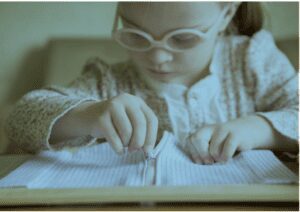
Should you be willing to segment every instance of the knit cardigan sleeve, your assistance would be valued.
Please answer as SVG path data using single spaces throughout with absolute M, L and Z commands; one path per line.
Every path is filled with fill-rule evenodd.
M 43 150 L 58 150 L 67 147 L 87 145 L 88 144 L 95 141 L 91 136 L 86 136 L 74 139 L 53 145 L 49 145 L 49 139 L 53 125 L 57 120 L 69 111 L 80 104 L 87 101 L 99 101 L 106 98 L 105 89 L 99 91 L 98 86 L 103 84 L 101 82 L 107 80 L 106 74 L 108 67 L 102 60 L 91 60 L 85 67 L 81 76 L 64 88 L 55 86 L 48 87 L 30 92 L 24 96 L 17 102 L 6 121 L 5 130 L 11 146 L 22 150 L 26 152 L 33 153 Z
M 296 141 L 298 137 L 298 75 L 293 67 L 287 58 L 276 46 L 272 36 L 268 31 L 262 30 L 255 34 L 250 41 L 247 55 L 248 69 L 253 73 L 254 85 L 254 98 L 257 114 L 264 117 L 271 123 L 275 130 L 284 136 Z

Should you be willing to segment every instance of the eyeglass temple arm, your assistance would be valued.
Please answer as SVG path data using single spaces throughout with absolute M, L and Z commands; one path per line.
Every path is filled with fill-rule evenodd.
M 120 9 L 119 3 L 117 3 L 116 13 L 115 14 L 113 26 L 112 31 L 112 37 L 113 35 L 117 29 L 118 22 L 118 18 Z

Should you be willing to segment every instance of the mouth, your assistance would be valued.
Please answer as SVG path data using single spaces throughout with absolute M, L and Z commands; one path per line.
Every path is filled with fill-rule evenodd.
M 168 76 L 174 75 L 175 73 L 176 72 L 172 72 L 168 71 L 170 72 L 166 71 L 159 70 L 148 68 L 147 67 L 147 71 L 150 72 L 150 73 L 155 75 L 162 76 L 162 77 L 165 76 L 167 77 Z

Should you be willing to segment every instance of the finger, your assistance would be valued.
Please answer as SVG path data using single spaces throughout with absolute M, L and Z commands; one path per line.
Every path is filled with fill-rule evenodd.
M 218 127 L 214 132 L 211 139 L 209 147 L 209 152 L 211 156 L 212 156 L 215 161 L 219 161 L 221 156 L 221 152 L 222 150 L 223 144 L 229 133 L 228 132 L 228 131 Z
M 111 118 L 109 114 L 104 117 L 105 118 L 100 119 L 99 123 L 100 125 L 99 127 L 103 133 L 105 137 L 109 143 L 116 153 L 121 154 L 124 152 L 123 145 L 119 136 L 116 131 Z
M 213 158 L 210 156 L 209 151 L 209 145 L 213 132 L 213 128 L 211 127 L 206 127 L 201 129 L 196 133 L 197 134 L 192 135 L 190 139 L 192 144 L 198 152 L 199 156 L 204 163 L 206 164 L 210 164 L 214 162 Z
M 153 151 L 156 141 L 157 137 L 158 125 L 158 120 L 156 116 L 152 110 L 146 105 L 145 105 L 143 106 L 142 107 L 142 111 L 143 111 L 146 118 L 146 122 L 147 128 L 145 141 L 144 146 L 143 148 L 146 153 L 149 153 L 152 149 Z
M 116 105 L 111 108 L 111 113 L 113 125 L 114 125 L 119 136 L 120 137 L 124 147 L 127 147 L 131 138 L 132 134 L 132 127 L 129 119 L 126 113 L 124 108 Z
M 237 149 L 238 145 L 237 141 L 230 135 L 232 134 L 229 134 L 229 135 L 224 142 L 224 143 L 221 155 L 221 159 L 222 161 L 226 161 L 231 158 L 232 158 Z
M 186 145 L 186 148 L 193 162 L 197 163 L 198 164 L 203 164 L 203 162 L 197 151 L 190 141 L 188 141 Z
M 145 142 L 146 132 L 146 119 L 144 114 L 140 108 L 136 108 L 130 107 L 126 109 L 126 111 L 131 122 L 132 127 L 133 129 L 131 139 L 129 145 L 129 149 L 130 151 L 135 150 L 142 148 Z

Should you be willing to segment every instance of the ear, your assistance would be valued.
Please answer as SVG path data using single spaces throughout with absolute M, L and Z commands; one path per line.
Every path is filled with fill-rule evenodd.
M 223 32 L 227 27 L 231 21 L 235 14 L 237 10 L 241 3 L 242 2 L 234 2 L 230 4 L 227 9 L 225 8 L 227 11 L 225 14 L 223 19 L 220 24 L 219 28 L 219 32 Z

